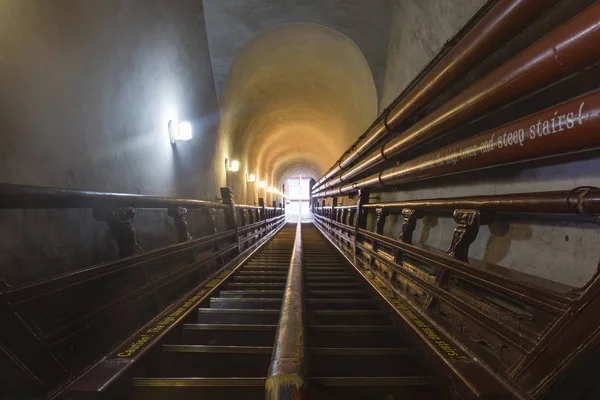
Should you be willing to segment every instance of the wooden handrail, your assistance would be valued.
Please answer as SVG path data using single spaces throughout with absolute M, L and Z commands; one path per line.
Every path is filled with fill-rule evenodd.
M 336 207 L 315 207 L 314 223 L 358 271 L 366 277 L 377 277 L 372 283 L 394 303 L 394 297 L 409 305 L 399 307 L 399 315 L 406 317 L 404 308 L 409 307 L 411 313 L 419 312 L 429 325 L 446 330 L 453 342 L 464 348 L 475 363 L 482 359 L 505 384 L 517 389 L 521 393 L 533 394 L 538 397 L 549 391 L 564 375 L 565 371 L 576 371 L 592 347 L 591 342 L 599 340 L 597 311 L 600 306 L 600 271 L 583 286 L 577 288 L 468 257 L 469 247 L 477 236 L 479 226 L 491 223 L 497 214 L 506 217 L 521 213 L 550 220 L 563 220 L 564 214 L 598 216 L 600 191 L 593 187 L 580 187 L 569 191 L 562 191 L 399 201 L 357 204 L 353 213 L 340 213 Z M 412 243 L 412 236 L 418 219 L 439 211 L 451 212 L 456 224 L 449 249 L 444 251 Z M 402 228 L 398 237 L 384 235 L 386 224 L 395 223 L 394 214 L 401 214 Z M 459 372 L 455 377 L 457 382 L 481 384 L 482 376 L 466 377 Z M 366 224 L 368 214 L 375 214 L 371 224 Z M 479 371 L 486 376 L 485 368 Z M 368 200 L 368 191 L 363 197 Z
M 284 293 L 272 358 L 266 383 L 266 399 L 270 400 L 289 399 L 306 399 L 305 362 L 305 330 L 303 280 L 303 254 L 301 221 L 297 225 L 294 246 Z
M 183 207 L 192 209 L 199 208 L 214 208 L 225 209 L 229 207 L 222 203 L 191 199 L 176 198 L 123 193 L 111 193 L 47 187 L 19 185 L 0 183 L 0 209 L 28 209 L 61 208 L 129 207 L 146 208 L 160 208 Z

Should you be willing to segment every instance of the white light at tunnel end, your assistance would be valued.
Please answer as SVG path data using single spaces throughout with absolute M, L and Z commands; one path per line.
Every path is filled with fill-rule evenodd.
M 175 144 L 177 142 L 188 141 L 192 139 L 192 127 L 190 123 L 186 121 L 181 122 L 177 122 L 171 119 L 168 124 L 168 128 L 171 144 Z

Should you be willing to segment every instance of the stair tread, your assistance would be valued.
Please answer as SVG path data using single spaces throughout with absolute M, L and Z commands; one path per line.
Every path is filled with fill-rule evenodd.
M 261 330 L 276 330 L 277 325 L 263 324 L 205 324 L 191 323 L 189 324 L 184 324 L 182 329 L 195 330 L 240 330 L 244 331 Z
M 177 387 L 188 386 L 260 386 L 264 386 L 267 378 L 253 377 L 231 377 L 217 378 L 195 377 L 171 378 L 139 377 L 133 377 L 133 386 Z
M 343 377 L 309 377 L 309 380 L 316 382 L 324 386 L 403 386 L 430 386 L 437 385 L 437 386 L 450 384 L 449 378 L 442 376 L 429 376 L 425 375 L 421 376 L 417 375 L 418 376 L 403 376 L 381 377 L 365 377 L 361 376 Z
M 199 308 L 198 311 L 204 313 L 239 313 L 248 314 L 252 313 L 257 314 L 279 314 L 280 310 L 270 309 L 240 309 L 218 308 Z
M 307 327 L 310 330 L 333 331 L 388 331 L 392 332 L 397 329 L 392 325 L 311 325 Z
M 342 355 L 346 356 L 369 355 L 387 356 L 408 355 L 424 355 L 426 350 L 422 348 L 408 347 L 366 348 L 358 348 L 351 347 L 347 348 L 329 347 L 314 347 L 307 350 L 312 354 L 317 355 Z
M 417 386 L 448 385 L 450 382 L 448 378 L 444 376 L 428 376 L 405 376 L 383 377 L 364 377 L 360 376 L 344 377 L 308 377 L 309 380 L 328 387 L 343 386 Z M 174 378 L 133 377 L 133 386 L 161 386 L 165 387 L 198 386 L 264 386 L 266 382 L 266 378 L 254 377 L 236 377 L 214 378 L 196 377 Z
M 223 346 L 207 345 L 185 344 L 164 344 L 162 347 L 162 351 L 167 352 L 199 353 L 223 353 L 246 354 L 271 354 L 273 350 L 273 347 L 263 346 Z
M 214 297 L 210 299 L 210 301 L 221 302 L 270 302 L 274 303 L 283 301 L 281 299 L 273 298 L 254 298 L 248 297 L 242 298 L 220 297 Z
M 343 315 L 360 315 L 387 314 L 383 310 L 379 310 L 374 310 L 307 310 L 308 313 L 322 314 Z

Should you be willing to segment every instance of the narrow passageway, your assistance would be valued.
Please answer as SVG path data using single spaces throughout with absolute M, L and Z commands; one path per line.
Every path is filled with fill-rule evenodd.
M 0 244 L 0 400 L 225 399 L 315 399 L 590 400 L 600 398 L 597 368 L 600 358 L 600 274 L 599 269 L 600 153 L 600 0 L 88 0 L 0 0 Z

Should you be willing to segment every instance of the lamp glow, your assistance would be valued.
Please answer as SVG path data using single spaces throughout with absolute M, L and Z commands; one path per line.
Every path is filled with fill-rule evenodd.
M 168 124 L 169 135 L 171 143 L 174 144 L 181 141 L 188 141 L 192 139 L 192 127 L 190 123 L 185 121 L 177 123 L 171 119 Z
M 255 174 L 248 174 L 247 177 L 247 182 L 252 183 L 254 183 L 256 181 L 256 177 Z
M 271 186 L 267 188 L 267 192 L 272 193 L 273 191 L 273 186 L 272 188 Z
M 239 169 L 239 161 L 235 160 L 232 160 L 230 164 L 230 166 L 229 170 L 233 172 L 237 172 Z
M 260 181 L 258 185 L 259 188 L 265 188 L 266 186 L 266 182 L 264 181 Z

